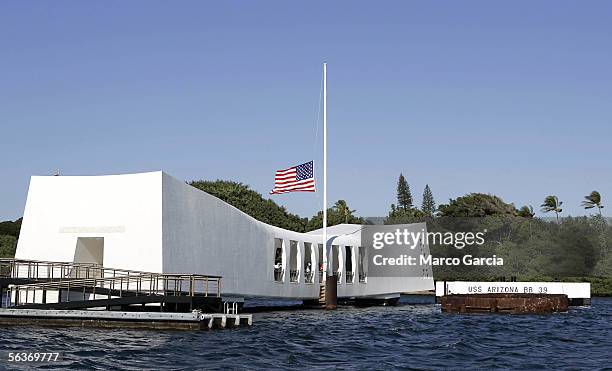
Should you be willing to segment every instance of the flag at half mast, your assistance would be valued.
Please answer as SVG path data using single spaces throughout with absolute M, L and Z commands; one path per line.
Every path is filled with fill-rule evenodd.
M 274 188 L 269 194 L 279 194 L 291 192 L 315 192 L 315 184 L 313 167 L 313 161 L 312 161 L 286 169 L 276 171 L 275 178 L 275 184 Z

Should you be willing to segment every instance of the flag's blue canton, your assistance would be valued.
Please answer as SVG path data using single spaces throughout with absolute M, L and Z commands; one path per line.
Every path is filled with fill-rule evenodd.
M 296 169 L 296 181 L 300 181 L 306 179 L 313 178 L 313 162 L 311 161 L 297 166 Z

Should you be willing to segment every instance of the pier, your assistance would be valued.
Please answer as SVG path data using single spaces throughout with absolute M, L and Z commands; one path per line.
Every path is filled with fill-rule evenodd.
M 221 276 L 186 274 L 164 274 L 103 267 L 95 264 L 11 259 L 0 259 L 0 324 L 29 324 L 63 326 L 174 329 L 197 329 L 230 328 L 252 324 L 252 315 L 238 314 L 237 306 L 224 303 L 221 294 Z
M 26 261 L 9 259 L 0 261 L 2 276 L 1 286 L 4 294 L 1 306 L 19 309 L 48 309 L 127 308 L 140 305 L 141 309 L 148 304 L 157 304 L 156 311 L 186 312 L 196 309 L 213 312 L 221 311 L 222 305 L 220 291 L 221 277 L 217 276 L 188 274 L 165 274 L 109 268 L 93 265 L 57 262 Z
M 43 326 L 74 327 L 121 328 L 167 330 L 197 330 L 233 328 L 252 325 L 252 314 L 209 314 L 196 311 L 189 313 L 141 312 L 99 311 L 89 310 L 51 310 L 29 309 L 0 309 L 0 325 L 38 325 Z

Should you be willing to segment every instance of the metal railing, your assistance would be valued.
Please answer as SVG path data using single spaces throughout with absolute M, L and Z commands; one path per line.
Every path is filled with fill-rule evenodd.
M 319 270 L 319 283 L 323 283 L 323 281 L 324 277 L 323 279 L 324 274 L 323 270 Z
M 7 290 L 7 297 L 8 303 L 3 303 L 3 307 L 31 304 L 43 304 L 102 299 L 120 298 L 128 296 L 149 296 L 153 295 L 166 296 L 202 296 L 206 297 L 211 296 L 220 297 L 221 284 L 219 276 L 176 274 L 143 273 L 145 274 L 125 276 L 118 276 L 107 278 L 92 278 L 68 280 L 11 286 Z
M 334 274 L 337 275 L 337 282 L 339 285 L 342 281 L 341 276 L 342 278 L 342 272 L 338 271 Z
M 223 313 L 228 314 L 238 314 L 239 307 L 238 302 L 224 302 L 224 308 Z
M 0 276 L 8 278 L 19 278 L 40 281 L 57 281 L 81 279 L 96 278 L 104 278 L 121 276 L 140 275 L 148 273 L 140 271 L 112 268 L 106 268 L 94 263 L 55 262 L 47 261 L 12 259 L 0 259 Z
M 306 271 L 305 274 L 305 283 L 313 283 L 314 273 L 315 272 L 310 271 Z
M 353 283 L 354 276 L 354 272 L 350 271 L 349 271 L 347 272 L 346 273 L 346 283 Z
M 274 268 L 274 280 L 278 282 L 282 282 L 284 277 L 284 269 L 280 268 Z
M 365 273 L 359 273 L 359 282 L 362 283 L 366 283 L 367 278 L 367 274 Z
M 298 282 L 299 276 L 300 271 L 298 270 L 290 270 L 290 282 L 294 282 L 294 283 Z

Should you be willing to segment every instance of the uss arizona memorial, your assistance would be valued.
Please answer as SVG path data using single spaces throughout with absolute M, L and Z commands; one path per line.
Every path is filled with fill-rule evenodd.
M 217 198 L 159 171 L 149 173 L 97 176 L 32 176 L 15 258 L 97 264 L 103 266 L 158 273 L 190 273 L 222 276 L 222 295 L 236 297 L 265 297 L 310 300 L 319 298 L 323 272 L 319 271 L 323 257 L 322 232 L 299 233 L 272 226 L 259 221 Z M 327 255 L 329 260 L 327 276 L 338 275 L 337 295 L 341 298 L 391 298 L 405 292 L 432 290 L 434 286 L 431 273 L 414 274 L 410 277 L 368 277 L 368 248 L 361 245 L 359 225 L 343 224 L 328 228 Z M 421 230 L 422 225 L 407 226 Z

